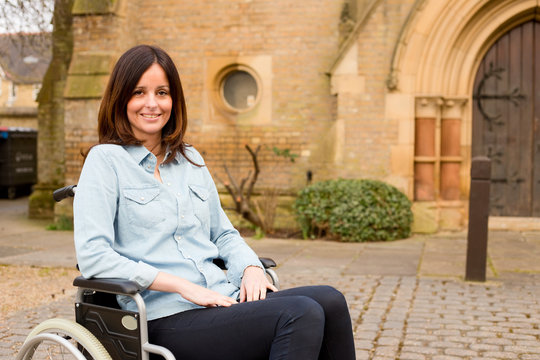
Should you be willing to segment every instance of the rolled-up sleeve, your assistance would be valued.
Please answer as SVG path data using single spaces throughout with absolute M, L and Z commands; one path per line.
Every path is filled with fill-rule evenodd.
M 141 261 L 135 261 L 123 256 L 114 250 L 115 236 L 115 217 L 117 213 L 119 190 L 117 174 L 107 157 L 99 147 L 95 147 L 88 153 L 78 184 L 74 204 L 74 238 L 78 264 L 83 276 L 87 278 L 97 277 L 102 278 L 118 278 L 127 279 L 137 282 L 141 287 L 146 288 L 153 282 L 158 272 L 156 268 Z

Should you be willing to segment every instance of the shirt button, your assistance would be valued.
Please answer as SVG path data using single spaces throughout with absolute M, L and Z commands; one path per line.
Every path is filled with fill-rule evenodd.
M 142 197 L 140 199 L 141 201 L 145 201 L 143 200 L 146 198 Z
M 171 183 L 169 182 L 166 184 L 169 186 L 171 186 Z
M 178 193 L 177 192 L 177 196 L 180 196 L 182 194 Z
M 184 215 L 181 215 L 181 218 L 184 219 Z
M 181 240 L 181 236 L 177 236 L 176 238 L 179 242 Z

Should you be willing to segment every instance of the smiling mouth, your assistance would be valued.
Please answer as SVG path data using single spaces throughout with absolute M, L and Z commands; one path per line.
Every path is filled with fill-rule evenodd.
M 158 118 L 161 114 L 141 114 L 142 117 L 152 119 Z

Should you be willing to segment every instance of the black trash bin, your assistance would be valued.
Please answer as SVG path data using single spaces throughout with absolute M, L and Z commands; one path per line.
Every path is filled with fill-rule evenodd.
M 37 181 L 37 131 L 29 128 L 0 127 L 0 186 L 3 194 L 7 194 L 8 198 L 12 199 L 25 192 L 29 192 L 31 188 Z

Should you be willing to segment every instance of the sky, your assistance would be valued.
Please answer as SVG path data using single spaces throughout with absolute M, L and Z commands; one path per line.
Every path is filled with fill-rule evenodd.
M 45 31 L 52 32 L 52 26 L 51 21 L 54 4 L 54 0 L 0 0 L 0 33 L 10 33 L 23 32 L 32 33 Z

